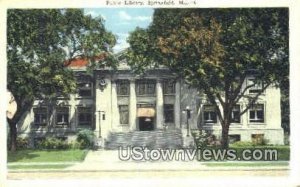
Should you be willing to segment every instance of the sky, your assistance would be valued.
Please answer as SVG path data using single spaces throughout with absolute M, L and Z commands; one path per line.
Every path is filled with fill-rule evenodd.
M 130 45 L 125 41 L 128 37 L 130 32 L 134 31 L 136 27 L 147 28 L 151 22 L 154 9 L 148 8 L 97 8 L 92 9 L 84 9 L 85 14 L 89 14 L 93 17 L 101 16 L 105 21 L 105 26 L 107 30 L 112 32 L 113 34 L 117 36 L 117 43 L 112 50 L 116 53 L 125 49 Z

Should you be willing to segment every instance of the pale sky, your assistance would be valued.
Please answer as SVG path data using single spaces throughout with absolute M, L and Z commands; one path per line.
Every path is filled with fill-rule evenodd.
M 117 44 L 113 49 L 115 53 L 116 53 L 130 46 L 126 41 L 127 37 L 128 37 L 130 32 L 134 31 L 136 27 L 147 28 L 151 22 L 154 9 L 148 8 L 94 8 L 92 9 L 84 9 L 85 14 L 89 14 L 93 17 L 101 16 L 105 21 L 105 27 L 115 35 L 117 36 Z

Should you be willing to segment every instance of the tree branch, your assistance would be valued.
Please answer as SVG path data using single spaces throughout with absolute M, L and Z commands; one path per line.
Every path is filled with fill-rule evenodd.
M 250 102 L 248 102 L 248 104 L 246 108 L 241 112 L 240 111 L 240 116 L 247 112 L 247 111 L 257 100 L 260 95 L 265 91 L 267 87 L 269 87 L 271 83 L 269 83 L 265 85 L 261 90 L 262 91 L 260 91 L 255 95 L 256 96 L 252 98 Z

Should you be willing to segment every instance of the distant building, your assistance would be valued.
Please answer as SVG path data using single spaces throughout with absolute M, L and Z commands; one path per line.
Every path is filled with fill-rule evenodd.
M 94 131 L 96 135 L 106 140 L 110 133 L 117 132 L 146 131 L 155 131 L 159 129 L 181 129 L 183 137 L 186 135 L 187 121 L 187 116 L 184 110 L 188 107 L 191 111 L 189 122 L 191 129 L 202 129 L 210 131 L 218 137 L 221 137 L 221 125 L 214 109 L 205 98 L 199 96 L 197 90 L 188 87 L 183 80 L 178 79 L 166 68 L 159 68 L 147 71 L 145 75 L 141 76 L 132 73 L 126 62 L 120 62 L 120 66 L 116 71 L 109 68 L 104 68 L 95 70 L 92 75 L 87 75 L 86 70 L 87 60 L 78 58 L 69 62 L 68 67 L 75 71 L 78 82 L 78 93 L 74 95 L 70 95 L 66 98 L 62 97 L 57 99 L 57 105 L 52 108 L 43 104 L 43 101 L 36 100 L 33 107 L 18 124 L 18 132 L 23 136 L 29 136 L 32 140 L 50 136 L 67 138 L 70 140 L 74 139 L 79 129 L 90 129 Z M 229 135 L 231 140 L 250 141 L 258 137 L 266 139 L 271 144 L 283 144 L 283 130 L 281 126 L 280 91 L 278 88 L 271 86 L 260 96 L 256 104 L 240 117 L 238 113 L 246 107 L 247 101 L 243 100 L 239 101 L 232 113 L 232 123 L 230 127 Z M 260 89 L 259 85 L 249 90 L 248 94 L 256 93 Z M 250 76 L 244 84 L 248 85 L 252 80 Z

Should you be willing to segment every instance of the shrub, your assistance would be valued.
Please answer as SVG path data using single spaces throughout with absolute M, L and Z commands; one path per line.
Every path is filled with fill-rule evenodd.
M 94 146 L 95 135 L 93 131 L 86 129 L 79 131 L 77 135 L 77 141 L 81 144 L 81 148 L 93 148 Z
M 200 149 L 210 146 L 219 146 L 220 142 L 216 139 L 215 135 L 213 135 L 203 130 L 200 130 L 192 132 L 193 138 L 194 136 L 195 143 L 198 149 Z
M 17 149 L 27 149 L 29 147 L 28 138 L 17 137 L 16 141 Z
M 70 143 L 70 148 L 73 149 L 81 149 L 83 147 L 81 142 L 76 141 L 72 141 L 74 142 Z
M 60 138 L 49 137 L 51 138 L 46 138 L 38 142 L 37 143 L 36 148 L 43 149 L 66 149 L 71 148 L 71 144 L 69 144 L 66 140 L 58 139 Z
M 265 139 L 263 134 L 253 134 L 252 137 L 252 141 L 254 145 L 267 145 L 269 141 L 266 139 Z
M 246 147 L 247 148 L 248 147 L 252 147 L 256 145 L 252 142 L 248 141 L 236 141 L 238 142 L 234 142 L 234 143 L 230 145 L 233 147 Z

